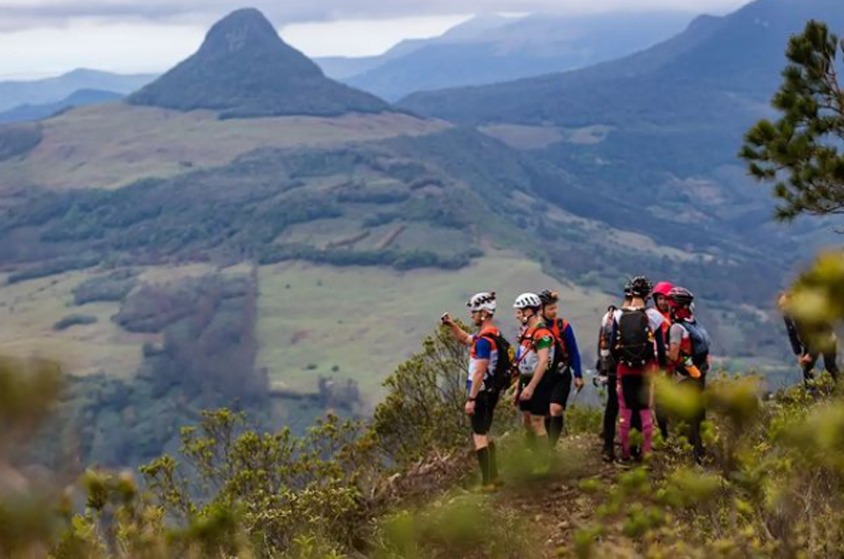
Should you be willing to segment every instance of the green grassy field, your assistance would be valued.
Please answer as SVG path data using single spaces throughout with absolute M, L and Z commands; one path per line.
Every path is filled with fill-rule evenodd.
M 211 111 L 194 111 L 183 113 L 147 107 L 135 107 L 122 104 L 109 104 L 75 109 L 43 122 L 43 141 L 24 158 L 0 164 L 0 189 L 29 183 L 52 188 L 75 188 L 82 187 L 117 188 L 142 178 L 171 176 L 200 168 L 226 164 L 242 154 L 258 148 L 282 148 L 304 146 L 324 146 L 353 142 L 380 140 L 402 135 L 424 135 L 444 129 L 447 125 L 439 121 L 423 120 L 402 114 L 358 115 L 354 114 L 335 118 L 307 117 L 284 117 L 220 120 Z
M 356 379 L 366 397 L 375 400 L 381 396 L 380 383 L 404 359 L 419 348 L 421 339 L 436 327 L 443 311 L 467 319 L 465 301 L 474 291 L 495 290 L 499 297 L 499 323 L 512 331 L 515 327 L 511 302 L 522 291 L 557 288 L 561 291 L 563 312 L 581 335 L 582 343 L 590 353 L 597 321 L 609 300 L 607 295 L 564 285 L 544 274 L 539 265 L 509 253 L 498 253 L 480 259 L 468 267 L 456 272 L 420 270 L 404 273 L 385 268 L 365 267 L 337 268 L 299 263 L 287 263 L 260 267 L 258 331 L 260 347 L 258 366 L 267 368 L 274 384 L 294 389 L 312 390 L 319 375 Z
M 0 322 L 4 326 L 0 331 L 0 354 L 26 357 L 35 355 L 50 358 L 61 363 L 67 373 L 81 376 L 103 372 L 125 378 L 131 377 L 137 370 L 142 361 L 142 345 L 146 342 L 161 343 L 163 335 L 126 332 L 110 319 L 120 310 L 120 302 L 93 302 L 78 306 L 74 304 L 73 289 L 84 281 L 105 273 L 92 269 L 67 273 L 11 284 L 5 284 L 5 276 L 0 276 Z M 248 274 L 251 268 L 247 265 L 234 266 L 223 269 L 207 264 L 187 264 L 178 266 L 137 267 L 139 283 L 146 285 L 166 285 L 209 274 Z M 63 330 L 55 331 L 52 326 L 65 317 L 75 314 L 97 317 L 96 323 L 75 325 Z
M 0 287 L 0 324 L 0 353 L 20 357 L 39 356 L 49 358 L 61 363 L 65 371 L 77 375 L 87 375 L 102 371 L 123 377 L 134 375 L 141 361 L 141 346 L 146 341 L 158 341 L 156 336 L 125 332 L 109 319 L 117 313 L 120 305 L 116 302 L 99 302 L 78 306 L 73 305 L 73 288 L 92 276 L 92 272 L 80 271 L 42 278 Z M 59 331 L 53 331 L 53 325 L 70 314 L 82 314 L 97 317 L 97 323 L 75 326 Z

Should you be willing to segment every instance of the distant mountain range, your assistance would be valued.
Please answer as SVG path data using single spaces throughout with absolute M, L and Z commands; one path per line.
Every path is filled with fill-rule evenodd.
M 649 46 L 681 30 L 693 16 L 687 13 L 656 12 L 572 17 L 538 14 L 521 18 L 494 16 L 478 16 L 449 30 L 437 38 L 404 40 L 382 55 L 356 58 L 346 57 L 318 58 L 314 60 L 328 77 L 391 101 L 417 91 L 465 85 L 480 85 L 581 67 L 626 55 Z M 102 90 L 127 95 L 154 81 L 158 76 L 154 74 L 124 75 L 85 69 L 78 69 L 58 77 L 39 80 L 0 82 L 0 111 L 7 111 L 23 105 L 56 104 L 80 89 Z M 253 71 L 259 66 L 253 59 L 247 66 Z M 159 90 L 155 101 L 165 102 Z M 288 51 L 288 62 L 297 57 Z M 180 75 L 187 71 L 183 65 Z
M 124 95 L 110 91 L 87 89 L 82 89 L 57 102 L 33 105 L 25 104 L 6 111 L 0 112 L 0 123 L 6 123 L 38 120 L 49 117 L 69 108 L 103 103 L 122 99 Z
M 8 110 L 25 104 L 36 105 L 54 103 L 64 99 L 80 90 L 93 90 L 108 91 L 124 95 L 135 91 L 155 79 L 155 74 L 139 74 L 125 75 L 86 69 L 77 69 L 60 76 L 30 81 L 0 81 L 0 111 Z
M 692 15 L 680 12 L 649 12 L 579 16 L 559 16 L 548 14 L 538 14 L 520 18 L 492 16 L 474 18 L 433 39 L 404 41 L 381 56 L 358 59 L 329 58 L 316 60 L 330 76 L 392 101 L 412 92 L 465 85 L 479 85 L 583 67 L 620 57 L 648 47 L 677 33 L 691 20 Z
M 592 184 L 596 191 L 617 195 L 623 187 L 625 200 L 635 199 L 650 216 L 646 221 L 660 223 L 693 218 L 696 228 L 705 223 L 718 224 L 719 230 L 737 230 L 749 235 L 761 234 L 760 243 L 769 232 L 762 226 L 770 222 L 769 195 L 764 188 L 752 188 L 736 155 L 744 132 L 757 119 L 773 114 L 768 102 L 781 81 L 780 73 L 785 66 L 784 48 L 790 35 L 801 30 L 810 17 L 828 21 L 833 29 L 844 29 L 844 11 L 839 0 L 758 0 L 724 17 L 703 16 L 695 19 L 684 32 L 656 46 L 625 58 L 579 70 L 485 86 L 416 93 L 398 102 L 398 106 L 417 113 L 475 126 L 561 166 Z M 527 145 L 524 138 L 550 137 L 545 143 Z

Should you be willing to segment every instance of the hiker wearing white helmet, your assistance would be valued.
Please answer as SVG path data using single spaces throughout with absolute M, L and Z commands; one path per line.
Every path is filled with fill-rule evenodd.
M 519 374 L 519 388 L 517 392 L 517 400 L 519 408 L 523 413 L 526 420 L 525 425 L 529 430 L 529 441 L 535 440 L 534 446 L 547 459 L 549 455 L 548 435 L 545 426 L 545 418 L 548 413 L 556 375 L 548 373 L 549 365 L 554 362 L 555 341 L 553 334 L 544 323 L 541 313 L 542 301 L 536 293 L 523 293 L 516 298 L 514 305 L 517 318 L 525 328 L 520 338 L 516 358 Z
M 470 357 L 467 384 L 467 398 L 464 409 L 470 419 L 473 432 L 473 439 L 481 473 L 481 489 L 485 491 L 494 490 L 498 481 L 498 476 L 495 446 L 489 435 L 493 419 L 494 409 L 498 401 L 501 390 L 507 386 L 509 378 L 509 345 L 492 321 L 496 308 L 495 292 L 481 292 L 472 296 L 467 303 L 473 324 L 478 328 L 478 333 L 474 335 L 466 332 L 446 313 L 441 316 L 442 323 L 450 327 L 453 337 L 460 343 L 470 347 Z

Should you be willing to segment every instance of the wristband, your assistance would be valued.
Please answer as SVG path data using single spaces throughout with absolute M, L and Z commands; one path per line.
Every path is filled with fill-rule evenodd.
M 470 402 L 474 402 L 476 401 L 476 397 L 470 397 L 466 400 Z

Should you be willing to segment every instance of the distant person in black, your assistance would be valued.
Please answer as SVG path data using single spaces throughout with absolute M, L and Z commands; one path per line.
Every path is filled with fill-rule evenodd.
M 837 351 L 837 339 L 833 326 L 827 322 L 809 325 L 796 320 L 788 311 L 791 296 L 785 292 L 780 295 L 779 306 L 782 312 L 791 345 L 794 353 L 798 358 L 798 363 L 802 369 L 804 382 L 808 382 L 814 378 L 813 371 L 819 357 L 823 355 L 825 370 L 829 372 L 836 381 L 838 380 Z

